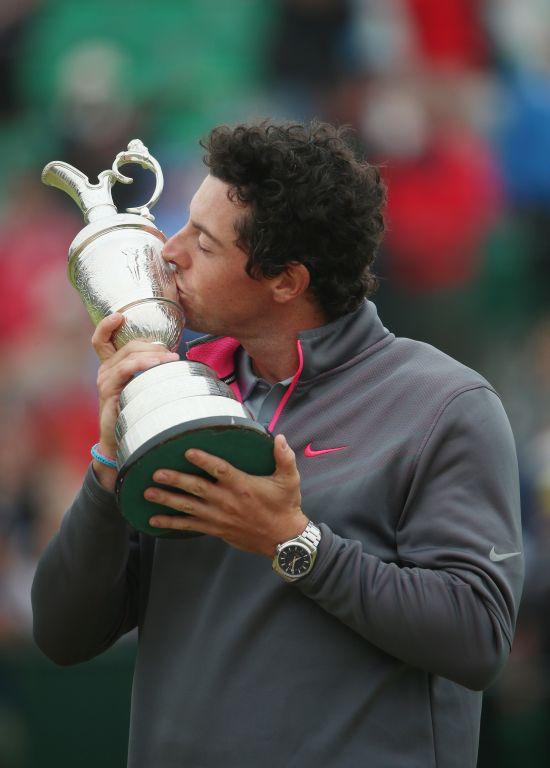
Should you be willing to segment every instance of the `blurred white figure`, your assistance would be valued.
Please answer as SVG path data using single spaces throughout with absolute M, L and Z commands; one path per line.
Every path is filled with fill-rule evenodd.
M 417 56 L 417 51 L 414 30 L 410 17 L 406 0 L 352 0 L 352 6 L 355 17 L 352 32 L 358 58 L 367 72 L 374 74 L 381 74 L 389 72 L 406 72 Z
M 546 0 L 523 0 L 519 2 L 515 0 L 488 0 L 487 15 L 487 21 L 501 49 L 510 62 L 521 68 L 540 70 L 548 70 L 550 66 L 550 3 Z

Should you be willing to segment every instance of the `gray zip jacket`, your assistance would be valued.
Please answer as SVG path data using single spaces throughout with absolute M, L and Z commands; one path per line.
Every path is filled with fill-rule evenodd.
M 212 536 L 170 541 L 135 534 L 118 512 L 112 495 L 98 484 L 90 467 L 80 492 L 39 562 L 33 588 L 34 630 L 38 646 L 58 664 L 74 664 L 98 655 L 137 624 L 139 640 L 133 690 L 129 756 L 130 768 L 250 768 L 284 766 L 304 768 L 475 768 L 482 691 L 497 675 L 510 651 L 523 574 L 517 460 L 511 428 L 497 393 L 483 377 L 429 345 L 393 335 L 380 323 L 374 303 L 365 302 L 356 312 L 299 336 L 300 366 L 271 421 L 271 431 L 284 433 L 297 455 L 305 514 L 319 525 L 323 534 L 313 572 L 292 586 L 280 580 L 264 557 L 238 551 Z M 231 382 L 236 341 L 208 338 L 188 351 L 188 357 L 207 361 Z

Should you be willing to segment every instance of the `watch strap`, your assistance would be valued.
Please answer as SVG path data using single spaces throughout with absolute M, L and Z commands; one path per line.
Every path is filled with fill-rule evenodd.
M 303 533 L 296 538 L 303 541 L 301 542 L 312 547 L 313 551 L 316 551 L 318 546 L 321 539 L 321 532 L 319 528 L 311 521 L 309 521 Z

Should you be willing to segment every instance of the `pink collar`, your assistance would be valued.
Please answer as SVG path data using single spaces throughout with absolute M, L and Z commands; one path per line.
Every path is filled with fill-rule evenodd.
M 187 359 L 205 364 L 212 368 L 221 379 L 226 381 L 242 403 L 242 396 L 235 377 L 235 364 L 234 359 L 236 351 L 241 344 L 235 339 L 230 337 L 216 337 L 203 341 L 199 340 L 188 348 Z M 297 340 L 297 347 L 299 362 L 299 366 L 279 404 L 268 427 L 269 431 L 273 431 L 278 420 L 302 373 L 304 360 L 301 341 Z

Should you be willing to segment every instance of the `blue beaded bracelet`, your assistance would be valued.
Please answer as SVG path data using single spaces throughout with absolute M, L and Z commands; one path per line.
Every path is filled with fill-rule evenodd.
M 101 463 L 111 468 L 117 469 L 117 465 L 116 461 L 101 454 L 98 449 L 99 447 L 99 443 L 94 444 L 90 450 L 92 457 Z

